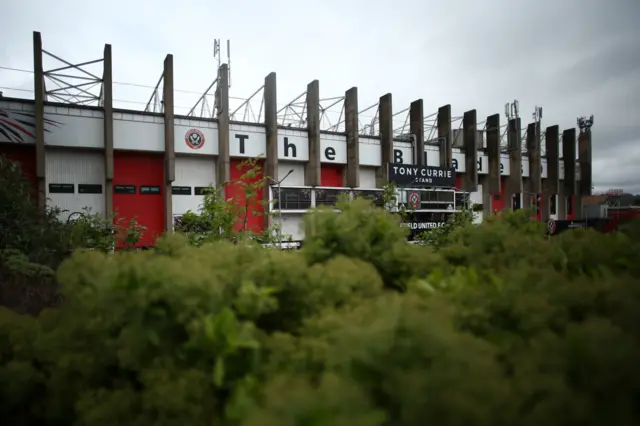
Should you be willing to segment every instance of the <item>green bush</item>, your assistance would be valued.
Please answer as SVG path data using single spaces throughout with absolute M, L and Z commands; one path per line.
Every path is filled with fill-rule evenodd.
M 294 425 L 421 426 L 425 424 L 452 425 L 638 425 L 640 420 L 640 309 L 640 227 L 633 223 L 610 235 L 575 229 L 551 239 L 523 213 L 508 214 L 477 226 L 461 224 L 438 236 L 437 246 L 407 244 L 398 218 L 363 201 L 340 204 L 341 214 L 321 209 L 307 216 L 305 246 L 299 253 L 265 249 L 249 240 L 236 242 L 201 240 L 194 246 L 191 235 L 165 235 L 154 251 L 136 252 L 77 251 L 55 271 L 66 303 L 32 317 L 0 309 L 0 415 L 8 425 L 220 425 L 247 426 Z M 8 264 L 34 274 L 46 274 L 27 257 L 14 255 Z

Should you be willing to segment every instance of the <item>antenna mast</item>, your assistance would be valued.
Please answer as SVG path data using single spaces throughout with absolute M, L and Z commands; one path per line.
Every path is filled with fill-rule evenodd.
M 227 54 L 228 74 L 229 72 L 228 79 L 228 83 L 229 89 L 231 86 L 231 46 L 230 41 L 231 40 L 227 39 Z
M 217 62 L 217 68 L 219 72 L 221 65 L 221 39 L 214 39 L 214 58 Z M 227 56 L 228 74 L 229 72 L 228 79 L 228 87 L 231 88 L 231 44 L 229 39 L 226 40 L 227 48 Z
M 534 110 L 532 117 L 533 119 L 536 124 L 536 136 L 540 136 L 541 130 L 541 120 L 543 116 L 543 111 L 542 107 L 536 106 L 535 105 Z
M 584 116 L 580 117 L 577 118 L 577 124 L 580 128 L 580 132 L 583 133 L 589 132 L 594 122 L 594 117 L 592 114 L 588 119 Z
M 507 119 L 508 124 L 510 120 L 519 118 L 519 104 L 518 100 L 514 100 L 513 102 L 505 104 L 505 115 Z M 518 144 L 518 137 L 516 137 L 516 140 L 512 140 L 511 132 L 507 129 L 507 142 L 508 150 L 515 150 L 521 148 L 513 145 Z M 506 128 L 509 129 L 509 127 Z

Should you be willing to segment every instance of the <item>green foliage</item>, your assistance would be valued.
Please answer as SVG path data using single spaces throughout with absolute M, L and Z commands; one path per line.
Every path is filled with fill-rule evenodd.
M 0 413 L 7 425 L 221 425 L 225 426 L 292 425 L 421 426 L 425 424 L 512 426 L 634 425 L 639 424 L 640 359 L 640 225 L 631 222 L 609 236 L 589 230 L 570 230 L 550 240 L 526 211 L 491 217 L 484 224 L 452 226 L 432 245 L 408 245 L 398 216 L 360 200 L 339 204 L 337 209 L 319 209 L 307 215 L 305 245 L 300 252 L 267 250 L 246 237 L 233 242 L 194 227 L 190 229 L 207 237 L 195 244 L 190 233 L 163 236 L 153 252 L 77 250 L 55 272 L 66 302 L 59 308 L 46 310 L 35 318 L 0 309 Z M 52 274 L 15 248 L 0 252 L 0 261 L 26 275 Z M 86 233 L 75 241 L 101 241 L 101 234 Z
M 242 240 L 253 237 L 263 243 L 275 242 L 276 226 L 268 227 L 261 233 L 257 233 L 248 227 L 248 220 L 250 216 L 260 216 L 268 214 L 268 204 L 262 200 L 262 191 L 272 178 L 264 175 L 258 159 L 247 159 L 236 166 L 242 173 L 239 180 L 231 184 L 227 182 L 218 186 L 209 186 L 204 194 L 202 203 L 197 212 L 187 211 L 178 222 L 175 227 L 175 231 L 186 235 L 190 243 L 197 246 L 207 243 L 218 241 Z M 230 185 L 235 185 L 235 195 L 229 199 L 225 197 L 226 188 Z
M 85 249 L 107 251 L 112 251 L 119 239 L 124 247 L 135 245 L 144 230 L 133 218 L 126 223 L 122 220 L 105 219 L 103 215 L 92 213 L 88 208 L 81 212 L 72 213 L 66 221 L 60 221 L 62 210 L 48 206 L 42 209 L 37 206 L 32 186 L 23 176 L 18 163 L 10 161 L 0 154 L 0 285 L 0 305 L 10 307 L 19 312 L 37 313 L 45 307 L 59 304 L 58 286 L 54 279 L 55 269 L 74 250 Z
M 44 210 L 39 209 L 34 199 L 33 190 L 30 183 L 23 177 L 19 164 L 0 155 L 0 212 L 0 248 L 11 248 L 28 255 L 30 261 L 53 267 L 57 266 L 71 248 L 67 237 L 67 225 L 57 220 L 61 210 L 49 208 Z

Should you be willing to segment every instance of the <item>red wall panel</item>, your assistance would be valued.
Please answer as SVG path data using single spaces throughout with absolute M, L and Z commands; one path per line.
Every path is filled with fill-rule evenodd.
M 505 187 L 505 178 L 501 176 L 501 180 L 500 193 L 498 194 L 491 194 L 491 203 L 492 211 L 494 214 L 502 211 L 505 207 L 504 193 Z
M 320 186 L 329 187 L 343 187 L 343 165 L 323 164 L 321 166 L 321 179 Z
M 571 196 L 566 198 L 566 205 L 567 203 L 566 211 L 566 219 L 569 220 L 574 220 L 575 216 L 575 196 Z
M 230 182 L 225 189 L 225 195 L 227 199 L 233 199 L 234 203 L 243 209 L 246 204 L 246 196 L 242 185 L 240 184 L 242 177 L 249 168 L 245 166 L 241 167 L 242 159 L 230 159 Z M 261 233 L 264 229 L 264 217 L 260 214 L 264 214 L 264 207 L 260 202 L 262 198 L 259 190 L 256 194 L 255 201 L 249 203 L 248 208 L 248 212 L 246 220 L 246 229 L 255 233 Z M 235 226 L 236 230 L 242 230 L 245 224 L 245 214 L 240 214 L 237 219 Z M 259 161 L 258 165 L 261 169 L 260 173 L 253 179 L 246 183 L 254 183 L 258 181 L 262 178 L 262 173 L 263 161 Z
M 542 216 L 542 204 L 541 200 L 543 195 L 524 194 L 524 197 L 530 197 L 529 206 L 530 204 L 531 208 L 535 208 L 535 212 L 536 213 L 532 214 L 531 219 L 534 220 L 540 221 Z
M 122 219 L 124 224 L 134 217 L 139 224 L 146 227 L 140 242 L 136 245 L 141 247 L 154 245 L 157 237 L 164 233 L 164 161 L 161 155 L 148 153 L 116 152 L 114 154 L 114 176 L 113 185 L 134 185 L 136 189 L 136 194 L 119 194 L 114 192 L 113 199 L 114 209 L 117 214 L 116 219 Z M 140 186 L 160 186 L 160 194 L 140 194 Z
M 23 174 L 31 184 L 34 196 L 37 192 L 37 178 L 36 153 L 34 145 L 18 144 L 13 143 L 11 144 L 0 144 L 0 154 L 3 154 L 6 158 L 19 164 Z
M 456 174 L 455 181 L 455 189 L 458 190 L 462 190 L 467 188 L 462 188 L 462 177 L 460 174 Z M 469 189 L 475 190 L 475 188 L 471 188 Z

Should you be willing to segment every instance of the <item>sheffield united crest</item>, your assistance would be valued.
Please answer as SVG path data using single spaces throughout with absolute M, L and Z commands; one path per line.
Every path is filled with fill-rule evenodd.
M 421 202 L 420 194 L 417 192 L 411 192 L 409 195 L 408 199 L 408 203 L 409 205 L 412 209 L 416 209 L 420 206 Z
M 192 149 L 201 149 L 205 142 L 204 134 L 200 130 L 196 129 L 191 129 L 185 133 L 185 141 L 187 145 Z

